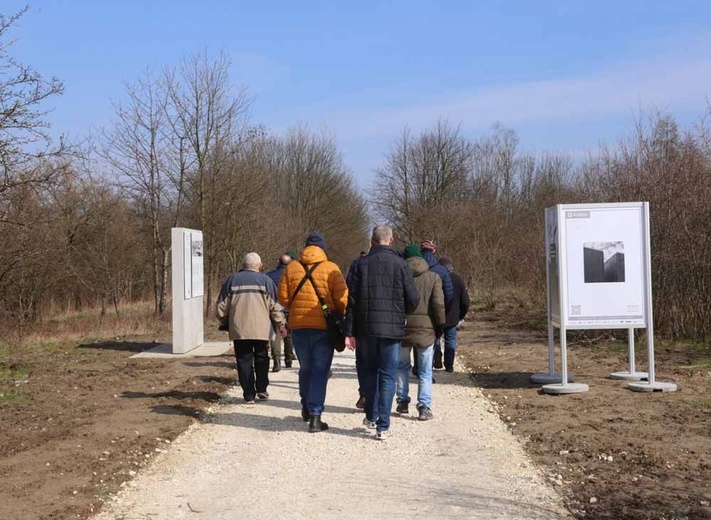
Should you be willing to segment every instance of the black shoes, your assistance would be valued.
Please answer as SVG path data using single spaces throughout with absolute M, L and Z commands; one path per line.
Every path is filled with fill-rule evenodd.
M 309 419 L 309 433 L 315 433 L 323 431 L 328 430 L 328 424 L 321 421 L 321 415 L 312 415 Z
M 433 415 L 429 407 L 425 406 L 421 406 L 417 409 L 419 410 L 419 415 L 418 420 L 422 421 L 426 421 L 432 419 Z
M 275 373 L 280 371 L 281 369 L 281 360 L 278 358 L 274 358 L 273 362 L 273 366 L 272 371 L 273 372 Z
M 361 395 L 355 404 L 356 408 L 360 409 L 364 409 L 365 407 L 365 397 Z
M 454 371 L 453 367 L 445 367 L 445 371 L 450 373 L 454 372 Z
M 258 392 L 256 395 L 258 399 L 263 400 L 268 400 L 269 398 L 269 393 L 266 391 L 262 392 Z
M 408 414 L 409 412 L 409 403 L 402 401 L 404 402 L 398 402 L 396 409 L 396 412 L 402 414 Z
M 285 362 L 285 368 L 292 368 L 292 360 L 290 359 L 286 359 Z
M 435 352 L 434 359 L 434 368 L 437 369 L 441 369 L 443 368 L 442 355 L 441 353 Z
M 308 422 L 310 418 L 310 415 L 308 410 L 306 407 L 302 407 L 301 414 L 302 419 L 304 422 Z

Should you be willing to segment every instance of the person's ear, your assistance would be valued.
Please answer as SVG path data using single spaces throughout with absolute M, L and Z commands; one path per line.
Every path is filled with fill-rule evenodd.
M 388 245 L 392 246 L 394 242 L 394 237 L 391 237 L 389 240 L 389 241 Z

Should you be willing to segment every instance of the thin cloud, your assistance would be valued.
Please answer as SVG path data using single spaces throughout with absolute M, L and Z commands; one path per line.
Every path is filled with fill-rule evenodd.
M 508 126 L 539 121 L 596 120 L 626 115 L 640 106 L 652 106 L 669 107 L 672 112 L 705 107 L 705 98 L 711 93 L 711 59 L 698 58 L 684 62 L 665 61 L 654 64 L 639 64 L 621 69 L 586 75 L 481 88 L 429 102 L 393 109 L 375 106 L 364 109 L 321 109 L 320 114 L 310 108 L 310 119 L 317 124 L 328 126 L 342 141 L 378 137 L 393 137 L 405 124 L 416 130 L 429 126 L 440 117 L 461 123 L 464 130 L 474 130 L 488 127 L 497 120 Z

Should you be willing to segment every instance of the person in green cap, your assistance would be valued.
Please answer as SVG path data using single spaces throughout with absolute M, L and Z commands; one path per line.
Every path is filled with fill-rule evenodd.
M 429 265 L 420 252 L 420 247 L 416 245 L 407 245 L 403 256 L 410 268 L 419 294 L 419 302 L 415 310 L 408 314 L 405 329 L 406 335 L 402 342 L 398 369 L 396 394 L 397 398 L 396 411 L 401 414 L 408 414 L 411 400 L 409 395 L 410 351 L 414 350 L 417 366 L 418 389 L 417 400 L 418 420 L 426 421 L 432 418 L 432 385 L 433 357 L 435 337 L 435 329 L 445 324 L 445 303 L 441 277 L 429 270 Z

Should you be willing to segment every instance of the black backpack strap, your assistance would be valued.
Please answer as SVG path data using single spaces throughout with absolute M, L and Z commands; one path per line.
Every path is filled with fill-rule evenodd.
M 291 298 L 292 303 L 302 288 L 306 281 L 311 279 L 311 274 L 320 263 L 320 262 L 313 264 L 308 271 L 304 265 L 299 262 L 302 266 L 304 268 L 305 274 L 300 282 Z M 319 298 L 320 301 L 320 295 Z M 313 286 L 313 281 L 312 284 Z M 314 288 L 315 290 L 315 285 Z M 318 297 L 318 292 L 317 295 Z

